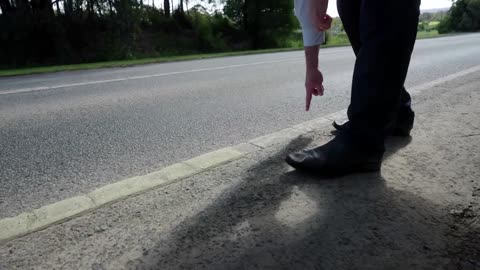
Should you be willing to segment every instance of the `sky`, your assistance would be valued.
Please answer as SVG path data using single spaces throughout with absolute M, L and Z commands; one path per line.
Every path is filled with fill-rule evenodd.
M 452 4 L 451 0 L 422 0 L 421 9 L 430 9 L 443 8 L 450 7 L 453 5 Z M 336 1 L 329 1 L 329 4 L 328 13 L 330 16 L 337 17 L 338 15 L 336 4 Z M 400 1 L 406 1 L 404 0 L 397 0 Z
M 430 9 L 451 7 L 453 1 L 449 0 L 422 0 L 421 9 Z M 328 14 L 334 17 L 337 17 L 338 15 L 336 4 L 336 0 L 329 0 L 329 5 Z M 178 5 L 179 1 L 180 0 L 173 0 L 174 4 Z M 201 2 L 199 1 L 191 0 L 190 2 L 194 3 L 195 2 Z M 400 1 L 406 1 L 404 0 L 397 0 Z M 219 5 L 218 7 L 222 8 Z M 155 2 L 159 2 L 158 0 Z

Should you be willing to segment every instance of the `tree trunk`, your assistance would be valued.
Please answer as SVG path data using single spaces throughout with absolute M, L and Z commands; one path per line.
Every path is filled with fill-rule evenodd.
M 25 14 L 30 11 L 30 6 L 28 0 L 17 0 L 13 3 L 15 4 L 15 8 L 17 11 L 21 11 L 19 13 Z
M 248 4 L 248 0 L 245 0 L 243 6 L 242 10 L 243 16 L 243 26 L 245 31 L 247 31 L 249 27 L 248 26 L 249 15 L 248 12 L 249 9 Z
M 48 16 L 54 16 L 53 7 L 51 0 L 32 0 L 31 2 L 32 10 L 34 13 L 41 14 Z
M 65 14 L 67 17 L 71 17 L 71 16 L 73 12 L 73 0 L 64 0 L 64 8 L 63 6 Z
M 8 14 L 12 12 L 13 10 L 11 3 L 10 4 L 9 0 L 0 0 L 0 9 L 2 12 L 2 14 Z
M 88 0 L 86 1 L 87 3 L 87 14 L 89 17 L 93 17 L 94 9 L 94 3 L 93 1 L 95 0 Z
M 108 0 L 109 11 L 110 13 L 110 17 L 113 18 L 113 13 L 114 15 L 112 0 Z
M 165 15 L 166 17 L 170 17 L 170 4 L 169 0 L 164 0 L 164 9 Z

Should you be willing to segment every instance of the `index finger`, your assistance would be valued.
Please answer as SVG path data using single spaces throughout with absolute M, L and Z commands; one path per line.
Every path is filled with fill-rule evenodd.
M 306 111 L 309 111 L 310 109 L 311 102 L 312 98 L 312 91 L 310 91 L 307 87 L 306 92 Z

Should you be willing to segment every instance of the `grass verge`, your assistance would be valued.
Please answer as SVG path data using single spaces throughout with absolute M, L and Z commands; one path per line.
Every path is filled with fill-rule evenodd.
M 437 30 L 432 30 L 430 31 L 419 31 L 417 34 L 417 39 L 422 39 L 433 38 L 443 36 L 439 34 Z
M 112 61 L 92 63 L 77 64 L 52 66 L 38 67 L 0 70 L 0 77 L 13 76 L 48 73 L 67 71 L 85 70 L 94 69 L 120 67 L 124 67 L 148 64 L 181 61 L 195 60 L 233 56 L 239 56 L 257 54 L 268 53 L 285 52 L 299 50 L 301 48 L 283 48 L 281 49 L 274 49 L 256 50 L 220 53 L 198 54 L 179 56 L 170 56 L 150 58 L 127 60 Z

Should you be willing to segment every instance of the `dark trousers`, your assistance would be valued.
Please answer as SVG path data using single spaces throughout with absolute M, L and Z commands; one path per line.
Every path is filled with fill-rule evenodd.
M 339 14 L 356 56 L 351 95 L 351 103 L 348 109 L 348 115 L 350 123 L 350 134 L 361 143 L 366 146 L 384 150 L 384 135 L 394 124 L 399 114 L 402 114 L 402 110 L 410 110 L 411 99 L 404 86 L 412 52 L 415 44 L 419 15 L 420 0 L 336 0 Z

